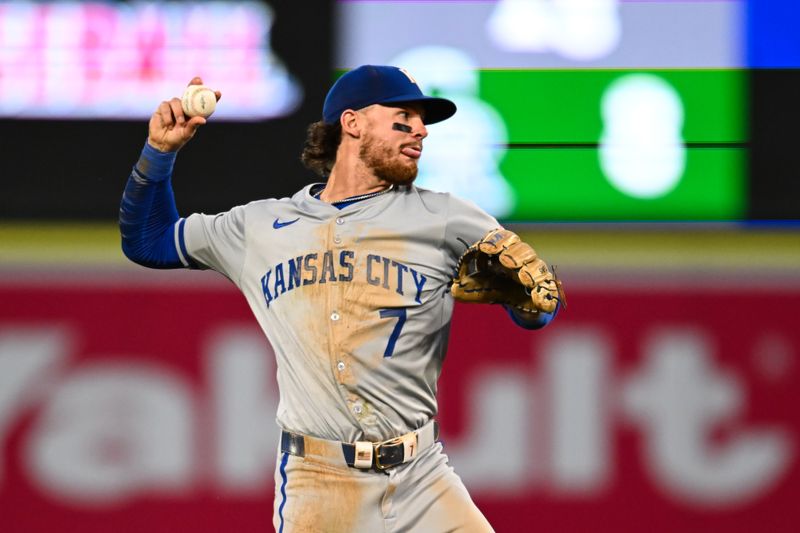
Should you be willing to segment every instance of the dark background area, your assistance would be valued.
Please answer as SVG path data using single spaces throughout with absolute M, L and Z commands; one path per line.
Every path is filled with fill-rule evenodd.
M 319 119 L 324 96 L 334 76 L 333 66 L 335 19 L 334 1 L 312 3 L 280 1 L 271 3 L 275 16 L 270 45 L 305 91 L 301 106 L 289 117 L 257 122 L 223 122 L 211 120 L 181 152 L 175 168 L 173 184 L 180 213 L 198 212 L 214 213 L 260 198 L 289 196 L 317 178 L 298 161 L 307 125 Z M 36 220 L 115 220 L 122 188 L 147 136 L 147 121 L 67 120 L 5 120 L 0 120 L 0 137 L 4 156 L 0 174 L 0 221 Z M 797 131 L 800 120 L 800 69 L 755 68 L 750 70 L 750 103 L 749 198 L 746 217 L 751 220 L 800 219 L 800 153 Z
M 291 2 L 287 0 L 271 3 L 275 16 L 271 34 L 271 47 L 304 89 L 302 104 L 293 114 L 285 118 L 249 123 L 217 122 L 212 119 L 181 152 L 176 163 L 173 181 L 179 212 L 187 214 L 195 211 L 213 213 L 260 198 L 289 196 L 306 184 L 315 180 L 315 175 L 303 167 L 299 160 L 307 125 L 321 118 L 321 107 L 332 78 L 333 36 L 333 2 Z M 54 219 L 59 220 L 116 220 L 122 190 L 147 136 L 147 121 L 106 121 L 0 120 L 0 137 L 4 155 L 0 183 L 0 220 Z M 180 86 L 174 95 L 166 94 L 163 99 L 180 96 Z M 224 94 L 225 85 L 218 84 Z
M 751 143 L 749 176 L 750 188 L 750 199 L 749 218 L 758 220 L 781 219 L 800 219 L 800 136 L 797 131 L 800 126 L 800 69 L 754 69 L 750 71 L 751 105 L 751 121 L 750 125 Z

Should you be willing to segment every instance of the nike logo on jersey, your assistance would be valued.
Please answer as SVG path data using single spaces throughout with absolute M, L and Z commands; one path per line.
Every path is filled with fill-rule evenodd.
M 273 228 L 275 229 L 279 229 L 292 224 L 298 221 L 299 221 L 299 217 L 295 219 L 290 221 L 284 222 L 280 222 L 278 218 L 277 217 L 273 223 Z

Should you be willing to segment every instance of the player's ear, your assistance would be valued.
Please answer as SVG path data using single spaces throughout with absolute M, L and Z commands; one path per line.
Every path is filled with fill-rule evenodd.
M 364 120 L 356 111 L 347 108 L 340 117 L 340 122 L 342 129 L 342 133 L 355 138 L 360 138 Z

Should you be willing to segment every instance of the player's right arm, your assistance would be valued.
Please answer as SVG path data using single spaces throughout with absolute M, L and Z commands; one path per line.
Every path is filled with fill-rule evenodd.
M 198 116 L 190 118 L 184 115 L 180 98 L 173 98 L 161 103 L 151 117 L 148 126 L 148 144 L 161 152 L 176 152 L 188 142 L 195 134 L 198 128 L 206 123 L 206 119 Z M 202 78 L 194 77 L 188 85 L 202 85 Z M 221 96 L 220 91 L 215 91 L 217 101 Z
M 206 121 L 203 117 L 185 117 L 179 98 L 161 102 L 149 121 L 147 142 L 128 180 L 121 202 L 119 220 L 123 251 L 129 259 L 141 265 L 153 268 L 175 268 L 195 266 L 186 252 L 182 229 L 184 220 L 179 218 L 171 185 L 171 175 L 177 151 L 189 141 Z M 202 80 L 196 77 L 189 84 L 202 84 Z M 217 91 L 217 100 L 222 96 Z

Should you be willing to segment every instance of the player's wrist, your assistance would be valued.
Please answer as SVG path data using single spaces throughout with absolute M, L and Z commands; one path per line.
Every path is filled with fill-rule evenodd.
M 137 173 L 150 181 L 157 182 L 165 181 L 171 177 L 177 152 L 173 151 L 164 151 L 155 146 L 152 146 L 149 137 L 142 151 L 140 157 L 135 166 Z
M 148 136 L 147 141 L 147 145 L 160 152 L 165 153 L 174 153 L 179 150 L 180 146 L 175 146 L 165 143 L 156 141 L 152 137 Z

